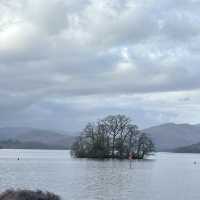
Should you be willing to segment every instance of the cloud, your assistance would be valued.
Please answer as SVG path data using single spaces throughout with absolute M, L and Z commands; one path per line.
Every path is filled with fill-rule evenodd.
M 88 1 L 40 0 L 0 0 L 0 91 L 1 97 L 0 104 L 1 112 L 0 116 L 1 126 L 8 125 L 22 125 L 57 128 L 75 130 L 80 129 L 86 122 L 103 116 L 110 113 L 122 113 L 130 115 L 137 123 L 144 127 L 168 121 L 187 122 L 196 122 L 200 120 L 198 103 L 195 102 L 199 97 L 200 81 L 199 77 L 200 69 L 199 49 L 200 43 L 199 17 L 200 3 L 196 1 L 185 0 L 181 1 L 164 0 L 159 2 L 154 0 L 138 0 L 132 1 L 106 0 L 100 1 L 94 0 Z
M 24 15 L 28 18 L 26 20 L 32 23 L 37 27 L 48 34 L 57 34 L 66 28 L 68 24 L 67 15 L 68 11 L 64 1 L 46 0 L 41 1 L 37 0 L 33 1 L 28 1 L 25 8 L 26 10 Z

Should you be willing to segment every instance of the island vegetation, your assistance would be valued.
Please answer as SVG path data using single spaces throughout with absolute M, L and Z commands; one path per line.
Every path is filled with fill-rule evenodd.
M 145 155 L 149 154 L 150 152 L 154 151 L 154 146 L 152 140 L 144 133 L 138 130 L 138 128 L 136 125 L 132 124 L 130 118 L 124 115 L 110 115 L 98 121 L 93 123 L 88 123 L 84 129 L 81 134 L 77 139 L 72 146 L 71 153 L 74 156 L 80 158 L 114 158 L 125 159 L 129 158 L 138 159 L 143 159 Z

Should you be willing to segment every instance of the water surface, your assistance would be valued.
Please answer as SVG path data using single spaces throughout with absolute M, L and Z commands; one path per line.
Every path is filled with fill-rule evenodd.
M 0 150 L 0 190 L 11 188 L 39 189 L 51 191 L 60 195 L 63 200 L 113 200 L 188 200 L 195 200 L 200 199 L 200 154 L 186 154 L 158 153 L 143 161 L 134 161 L 130 167 L 130 161 L 124 161 L 112 160 L 102 161 L 83 159 L 74 159 L 70 157 L 69 151 L 39 150 Z M 195 160 L 197 163 L 193 164 Z

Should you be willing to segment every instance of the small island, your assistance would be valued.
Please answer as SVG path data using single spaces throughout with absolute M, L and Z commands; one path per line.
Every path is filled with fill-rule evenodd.
M 80 158 L 92 158 L 103 159 L 107 158 L 118 159 L 143 159 L 145 155 L 147 155 L 154 150 L 154 145 L 151 139 L 144 133 L 138 130 L 137 126 L 131 123 L 131 119 L 124 115 L 110 115 L 96 122 L 92 123 L 88 123 L 84 129 L 81 134 L 77 139 L 72 146 L 71 150 L 71 154 L 75 157 Z

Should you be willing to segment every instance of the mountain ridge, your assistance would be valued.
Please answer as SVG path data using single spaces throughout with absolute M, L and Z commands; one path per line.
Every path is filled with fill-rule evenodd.
M 200 126 L 191 124 L 184 123 L 180 124 L 172 123 L 167 123 L 151 127 L 143 130 L 154 142 L 158 151 L 166 151 L 185 146 L 191 145 L 200 142 Z
M 71 135 L 73 134 L 66 134 L 66 132 L 60 132 L 52 130 L 45 129 L 41 129 L 29 127 L 17 127 L 0 127 L 0 147 L 5 148 L 20 148 L 20 146 L 28 148 L 30 144 L 30 148 L 34 148 L 61 149 L 69 149 L 72 144 L 77 136 L 77 134 Z M 172 151 L 179 148 L 185 147 L 196 144 L 200 142 L 200 124 L 191 124 L 183 123 L 179 124 L 170 122 L 171 123 L 166 123 L 155 126 L 150 127 L 143 130 L 142 131 L 146 133 L 153 141 L 156 147 L 156 151 Z
M 178 147 L 178 148 L 172 150 L 172 152 L 179 153 L 200 153 L 200 142 L 198 142 L 198 143 L 182 147 Z
M 40 129 L 29 127 L 1 127 L 0 130 L 0 147 L 3 148 L 20 148 L 20 146 L 28 148 L 30 144 L 30 148 L 37 148 L 42 147 L 40 148 L 55 149 L 53 148 L 60 149 L 69 149 L 74 140 L 75 137 L 70 135 L 59 133 L 60 132 L 44 129 Z

